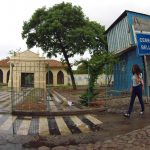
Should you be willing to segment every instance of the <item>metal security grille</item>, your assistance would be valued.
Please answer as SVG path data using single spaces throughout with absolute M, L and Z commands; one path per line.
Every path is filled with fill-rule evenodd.
M 18 61 L 13 61 L 13 63 L 11 63 L 10 75 L 11 77 L 11 95 L 12 109 L 12 113 L 18 113 L 29 112 L 27 113 L 34 112 L 46 112 L 50 110 L 49 103 L 48 103 L 50 87 L 46 88 L 46 71 L 49 68 L 46 65 L 45 61 L 41 60 L 25 61 L 20 61 L 16 60 Z M 49 77 L 47 80 L 50 80 Z
M 100 85 L 99 88 L 99 93 L 97 99 L 97 105 L 102 106 L 102 105 L 109 109 L 109 108 L 118 107 L 122 105 L 123 104 L 127 104 L 130 95 L 128 85 L 127 67 L 125 62 L 123 61 L 113 65 L 105 65 L 105 78 L 104 76 L 105 83 L 104 85 Z

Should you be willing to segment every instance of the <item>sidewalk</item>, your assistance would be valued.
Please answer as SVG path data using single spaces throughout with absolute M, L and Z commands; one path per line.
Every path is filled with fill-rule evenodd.
M 124 118 L 122 114 L 122 110 L 120 113 L 118 109 L 113 109 L 113 113 L 105 113 L 101 115 L 100 113 L 99 118 L 101 118 L 104 123 L 102 129 L 102 131 L 88 135 L 80 135 L 75 138 L 71 137 L 68 137 L 68 142 L 67 140 L 61 143 L 61 138 L 59 146 L 51 146 L 53 147 L 48 149 L 53 150 L 109 150 L 149 150 L 150 148 L 150 117 L 149 119 L 150 113 L 150 105 L 148 104 L 149 105 L 145 105 L 146 109 L 144 116 L 140 116 L 139 114 L 139 106 L 137 105 L 138 107 L 135 107 L 135 110 L 132 115 L 130 119 L 128 118 Z M 49 148 L 53 141 L 49 140 L 46 142 L 50 144 L 47 145 Z M 41 149 L 42 150 L 42 146 Z M 46 150 L 46 146 L 45 149 Z
M 114 150 L 149 150 L 150 148 L 150 117 L 149 119 L 150 113 L 150 105 L 146 105 L 146 110 L 144 116 L 140 116 L 138 108 L 136 108 L 131 117 L 132 118 L 124 118 L 122 113 L 123 112 L 118 109 L 113 109 L 113 111 L 100 113 L 96 115 L 98 118 L 102 120 L 103 124 L 100 131 L 90 133 L 78 134 L 66 136 L 47 136 L 49 137 L 34 136 L 26 135 L 28 136 L 11 135 L 7 135 L 3 133 L 0 134 L 0 150 L 56 150 L 109 150 L 107 149 Z
M 80 144 L 75 146 L 71 145 L 70 145 L 66 147 L 61 146 L 53 148 L 51 149 L 54 150 L 109 150 L 107 149 L 112 150 L 149 150 L 150 148 L 150 126 L 145 127 L 145 128 L 133 131 L 124 135 L 119 135 L 114 137 L 114 138 L 107 140 L 103 142 L 97 142 L 93 144 L 89 143 L 90 144 Z
M 1 135 L 0 138 L 0 149 L 3 150 L 37 150 L 35 149 L 42 150 L 109 150 L 107 149 L 114 150 L 149 150 L 150 148 L 150 126 L 147 126 L 147 127 L 130 132 L 124 135 L 119 135 L 112 138 L 103 142 L 98 141 L 98 142 L 86 144 L 71 145 L 63 146 L 57 146 L 52 148 L 48 148 L 50 143 L 44 143 L 44 140 L 43 143 L 44 146 L 42 146 L 42 145 L 37 148 L 26 148 L 22 147 L 23 144 L 32 140 L 35 140 L 35 137 L 22 137 L 18 138 L 14 137 L 5 137 Z

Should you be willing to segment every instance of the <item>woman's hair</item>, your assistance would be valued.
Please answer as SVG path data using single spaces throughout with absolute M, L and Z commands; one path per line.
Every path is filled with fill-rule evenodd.
M 132 67 L 132 74 L 137 74 L 138 75 L 142 72 L 140 68 L 137 64 L 133 64 Z

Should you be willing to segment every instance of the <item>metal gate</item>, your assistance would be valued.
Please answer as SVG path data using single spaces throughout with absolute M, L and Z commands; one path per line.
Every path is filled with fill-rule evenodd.
M 131 70 L 129 70 L 129 66 L 126 65 L 128 64 L 123 61 L 121 61 L 117 64 L 115 64 L 112 70 L 111 74 L 106 74 L 106 79 L 105 84 L 106 82 L 105 89 L 106 87 L 105 96 L 105 105 L 108 107 L 120 107 L 120 109 L 122 105 L 128 105 L 131 95 L 130 90 L 131 84 L 132 78 L 131 80 L 132 74 Z M 142 71 L 144 83 L 145 88 L 144 86 L 143 97 L 144 103 L 149 103 L 149 76 L 150 68 L 148 64 L 146 67 L 147 68 L 142 68 Z M 113 75 L 112 82 L 109 86 L 108 82 L 109 75 L 110 76 Z M 150 57 L 147 57 L 147 64 L 150 63 L 149 59 L 148 58 Z M 109 68 L 106 70 L 110 70 L 109 66 L 106 66 Z M 137 102 L 139 101 L 134 101 Z
M 104 97 L 102 97 L 100 98 L 105 100 L 105 107 L 109 109 L 110 108 L 122 106 L 128 103 L 128 99 L 130 99 L 130 95 L 128 85 L 128 76 L 126 63 L 124 61 L 120 61 L 120 62 L 114 65 L 106 65 L 105 70 L 105 91 L 103 87 L 103 89 Z
M 50 94 L 50 86 L 46 87 L 46 73 L 48 69 L 49 71 L 48 65 L 46 65 L 46 61 L 44 60 L 18 60 L 14 61 L 15 60 L 11 61 L 11 67 L 10 71 L 11 81 L 10 79 L 11 94 L 12 112 L 13 114 L 17 114 L 43 113 L 50 111 L 50 106 L 49 108 L 50 103 L 48 102 Z

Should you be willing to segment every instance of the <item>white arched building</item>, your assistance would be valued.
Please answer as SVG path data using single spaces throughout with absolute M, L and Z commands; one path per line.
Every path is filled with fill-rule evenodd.
M 0 63 L 0 83 L 3 84 L 8 84 L 9 88 L 12 85 L 17 88 L 26 87 L 42 88 L 46 88 L 46 85 L 52 85 L 56 86 L 61 85 L 67 85 L 68 83 L 68 75 L 65 69 L 66 65 L 64 65 L 60 62 L 56 60 L 53 60 L 45 59 L 45 57 L 40 57 L 39 54 L 37 54 L 29 50 L 26 50 L 26 51 L 18 53 L 17 53 L 13 56 L 7 59 L 1 60 Z
M 59 61 L 50 59 L 45 59 L 45 57 L 41 57 L 37 54 L 29 50 L 27 50 L 23 52 L 17 53 L 13 56 L 7 59 L 0 60 L 0 84 L 8 84 L 8 87 L 11 87 L 12 84 L 14 88 L 30 87 L 39 88 L 46 88 L 47 85 L 55 86 L 66 85 L 70 85 L 72 84 L 70 76 L 67 73 L 66 68 L 67 66 L 63 64 Z M 76 85 L 88 85 L 88 74 L 74 74 Z M 106 81 L 106 77 L 104 74 L 99 76 L 96 83 L 100 85 L 105 85 Z

